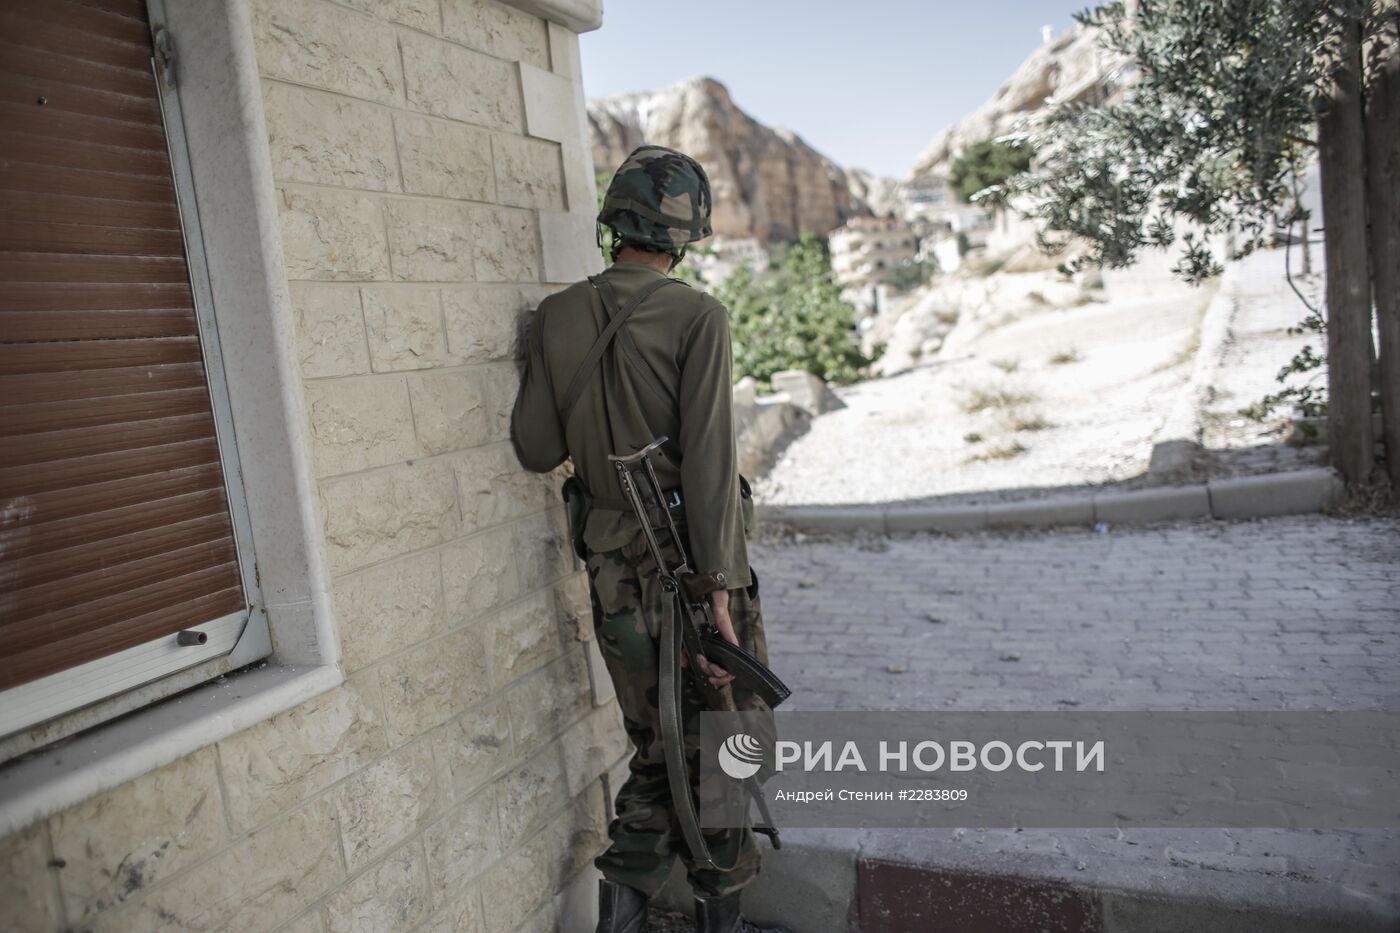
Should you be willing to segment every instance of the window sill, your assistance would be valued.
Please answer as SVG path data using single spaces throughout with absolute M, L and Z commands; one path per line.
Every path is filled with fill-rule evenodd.
M 12 762 L 0 769 L 0 837 L 7 836 L 47 817 L 293 707 L 340 684 L 345 677 L 338 666 L 289 666 L 269 663 L 202 686 Z

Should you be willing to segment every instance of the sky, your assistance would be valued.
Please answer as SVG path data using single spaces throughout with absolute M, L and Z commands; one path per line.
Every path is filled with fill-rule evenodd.
M 939 132 L 990 98 L 1040 41 L 1042 25 L 1053 25 L 1058 33 L 1074 24 L 1071 14 L 1087 4 L 1041 0 L 703 0 L 684 4 L 659 0 L 607 0 L 602 28 L 580 38 L 585 92 L 589 98 L 659 88 L 693 76 L 712 76 L 727 85 L 736 104 L 763 123 L 786 126 L 843 167 L 859 167 L 894 177 L 904 177 L 922 148 Z

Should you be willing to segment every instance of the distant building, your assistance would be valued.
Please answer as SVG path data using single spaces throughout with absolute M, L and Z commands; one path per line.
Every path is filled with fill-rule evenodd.
M 742 265 L 756 271 L 766 268 L 769 260 L 769 253 L 757 239 L 728 237 L 716 235 L 713 240 L 688 253 L 686 261 L 699 275 L 707 287 L 714 288 L 721 284 Z
M 863 290 L 888 279 L 900 264 L 914 259 L 918 252 L 918 238 L 909 224 L 897 218 L 855 217 L 829 235 L 833 274 L 838 283 L 849 288 Z
M 917 230 L 926 229 L 929 235 L 938 237 L 942 234 L 971 233 L 985 229 L 991 222 L 990 212 L 982 206 L 963 202 L 952 189 L 945 178 L 933 174 L 912 178 L 902 188 L 903 218 Z

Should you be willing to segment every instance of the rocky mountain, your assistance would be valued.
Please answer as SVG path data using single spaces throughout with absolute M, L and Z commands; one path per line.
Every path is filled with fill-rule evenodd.
M 951 162 L 967 145 L 1010 132 L 1020 120 L 1034 118 L 1065 102 L 1095 102 L 1110 96 L 1132 77 L 1125 61 L 1106 52 L 1099 46 L 1100 30 L 1077 26 L 1038 47 L 989 100 L 963 119 L 939 133 L 918 157 L 910 173 L 910 178 L 945 177 Z
M 890 206 L 894 183 L 862 172 L 847 172 L 788 130 L 766 126 L 739 108 L 721 82 L 705 77 L 683 81 L 659 91 L 629 94 L 587 102 L 587 110 L 595 164 L 601 172 L 617 166 L 635 146 L 648 142 L 672 147 L 691 154 L 704 166 L 711 181 L 714 199 L 713 225 L 717 235 L 770 242 L 794 240 L 802 232 L 825 234 L 852 217 Z

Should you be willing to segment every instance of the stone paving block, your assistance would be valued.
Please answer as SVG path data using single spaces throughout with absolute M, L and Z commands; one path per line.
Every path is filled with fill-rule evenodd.
M 496 193 L 491 153 L 491 134 L 485 129 L 397 112 L 394 116 L 395 133 L 405 192 L 476 201 L 495 201 Z
M 252 4 L 251 21 L 260 74 L 390 105 L 401 103 L 404 86 L 395 31 L 368 16 L 348 15 L 334 5 L 314 0 L 260 0 Z
M 470 797 L 515 759 L 506 704 L 502 700 L 493 700 L 446 724 L 433 733 L 434 756 L 441 773 L 441 784 L 455 801 L 462 802 Z
M 443 36 L 501 59 L 522 61 L 538 67 L 549 67 L 549 42 L 545 20 L 498 0 L 442 0 Z
M 385 202 L 384 213 L 387 226 L 392 277 L 399 281 L 448 282 L 470 282 L 476 279 L 473 251 L 475 237 L 471 224 L 472 211 L 469 205 L 446 201 L 394 199 Z
M 534 592 L 504 609 L 488 622 L 484 641 L 495 686 L 499 689 L 561 656 L 568 647 L 578 643 L 567 640 L 557 618 L 552 590 Z
M 276 82 L 265 82 L 263 96 L 274 177 L 278 180 L 381 191 L 401 190 L 391 115 L 382 107 L 333 94 Z
M 587 138 L 582 96 L 579 86 L 569 79 L 526 63 L 518 65 L 524 100 L 525 126 L 529 135 L 558 142 L 575 141 Z
M 594 706 L 603 706 L 615 698 L 616 691 L 595 638 L 585 642 L 586 660 Z
M 486 927 L 481 905 L 482 891 L 475 883 L 468 882 L 458 885 L 457 891 L 434 891 L 435 903 L 442 905 L 434 917 L 420 928 L 421 933 L 481 933 Z
M 449 628 L 462 626 L 479 629 L 485 615 L 521 593 L 522 583 L 511 549 L 514 544 L 514 530 L 507 526 L 450 542 L 441 551 L 445 597 L 444 605 Z
M 1312 469 L 1280 474 L 1213 480 L 1208 483 L 1212 514 L 1219 519 L 1252 518 L 1315 512 L 1327 509 L 1339 501 L 1343 491 L 1341 480 L 1331 469 Z
M 361 298 L 372 366 L 376 372 L 419 370 L 448 364 L 453 361 L 445 336 L 440 292 L 437 288 L 411 285 L 396 285 L 361 289 Z
M 279 931 L 279 933 L 325 933 L 325 929 L 319 906 L 305 912 Z
M 566 514 L 562 508 L 552 508 L 546 512 L 525 518 L 515 525 L 516 541 L 512 551 L 524 586 L 538 586 L 551 584 L 573 572 L 578 565 L 569 534 Z
M 425 831 L 424 838 L 431 888 L 441 896 L 450 896 L 465 880 L 479 875 L 501 852 L 495 798 L 492 790 L 487 789 L 464 802 L 456 804 L 445 816 Z
M 25 830 L 0 839 L 0 902 L 6 905 L 6 922 L 13 925 L 14 933 L 49 933 L 60 926 L 58 905 L 55 901 L 44 823 L 40 822 Z
M 562 731 L 568 724 L 580 718 L 593 708 L 591 691 L 582 644 L 575 644 L 563 657 L 521 679 L 510 687 L 505 694 L 518 753 L 528 755 Z
M 548 825 L 525 844 L 493 867 L 487 878 L 486 885 L 496 896 L 485 898 L 487 929 L 491 933 L 507 933 L 516 929 L 558 891 L 606 845 L 606 811 L 599 783 L 595 782 L 590 788 L 569 802 L 562 816 Z
M 523 357 L 523 325 L 537 301 L 533 301 L 520 286 L 507 283 L 444 288 L 442 292 L 448 342 L 453 356 L 465 362 L 479 362 L 491 360 L 514 360 Z
M 539 282 L 541 271 L 538 211 L 503 206 L 476 204 L 470 206 L 471 228 L 476 279 L 483 282 Z
M 213 748 L 206 748 L 57 814 L 50 822 L 55 858 L 64 861 L 58 875 L 67 918 L 76 926 L 224 847 L 228 839 Z M 14 858 L 11 867 L 37 887 L 28 891 L 16 891 L 5 912 L 15 919 L 16 906 L 37 910 L 40 916 L 52 912 L 48 905 L 47 859 L 36 842 L 19 851 L 31 853 L 28 860 Z
M 330 797 L 338 813 L 344 850 L 349 869 L 354 872 L 372 863 L 421 828 L 443 810 L 446 802 L 438 782 L 429 739 L 420 739 L 358 773 L 332 791 Z
M 427 36 L 404 32 L 400 36 L 404 67 L 406 98 L 410 108 L 426 113 L 488 128 L 520 131 L 523 123 L 517 77 L 514 65 L 485 54 Z
M 337 580 L 335 595 L 343 664 L 348 672 L 354 672 L 374 662 L 412 646 L 445 630 L 442 581 L 437 553 L 428 552 L 352 574 Z
M 320 490 L 324 517 L 327 554 L 333 573 L 341 573 L 447 541 L 459 535 L 461 528 L 451 468 L 438 462 L 417 462 L 324 481 Z
M 417 375 L 409 379 L 408 386 L 412 401 L 412 419 L 419 450 L 423 455 L 430 456 L 473 448 L 490 441 L 489 420 L 484 395 L 483 374 L 479 369 Z
M 280 223 L 288 277 L 293 279 L 373 281 L 389 279 L 387 239 L 380 203 L 374 194 L 285 187 L 280 190 Z
M 375 375 L 311 382 L 304 388 L 315 474 L 319 477 L 334 476 L 397 463 L 412 458 L 417 452 L 407 382 L 398 375 Z
M 589 232 L 594 229 L 595 220 L 591 214 L 579 211 L 543 211 L 539 217 L 544 279 L 551 282 L 566 282 L 575 281 L 601 271 L 603 267 L 602 256 Z
M 223 851 L 154 889 L 146 890 L 103 918 L 104 930 L 165 930 L 276 929 L 344 880 L 345 869 L 341 861 L 334 808 L 328 800 L 321 799 L 272 822 Z
M 1140 524 L 1208 517 L 1210 513 L 1210 500 L 1205 485 L 1166 487 L 1125 492 L 1110 492 L 1098 493 L 1093 496 L 1094 521 L 1112 524 Z
M 390 744 L 399 745 L 458 716 L 487 697 L 490 687 L 486 655 L 481 646 L 479 632 L 463 629 L 429 641 L 377 667 L 384 696 L 386 723 Z
M 370 764 L 385 748 L 382 707 L 372 676 L 352 676 L 345 684 L 219 742 L 218 751 L 230 822 L 235 832 L 242 832 L 266 822 L 332 784 Z
M 408 930 L 427 916 L 431 905 L 427 880 L 426 862 L 420 841 L 415 840 L 336 891 L 326 901 L 327 933 L 358 933 L 362 931 Z
M 498 444 L 466 451 L 452 457 L 452 467 L 457 482 L 465 528 L 470 530 L 492 526 L 551 507 L 560 501 L 546 480 L 521 468 L 509 444 Z
M 491 141 L 499 202 L 506 205 L 550 211 L 558 211 L 564 209 L 564 190 L 560 146 L 555 142 L 514 135 L 496 134 Z
M 553 72 L 569 79 L 581 82 L 581 60 L 579 52 L 579 35 L 570 29 L 550 21 L 548 27 L 550 58 L 550 67 Z
M 322 285 L 307 283 L 292 283 L 290 289 L 293 311 L 295 316 L 302 377 L 309 379 L 319 377 L 369 373 L 370 365 L 359 289 L 352 285 Z
M 587 574 L 581 571 L 572 572 L 554 588 L 555 610 L 560 624 L 570 639 L 582 642 L 595 640 L 595 634 Z
M 566 738 L 547 746 L 496 781 L 493 786 L 498 808 L 503 848 L 508 851 L 515 847 L 523 837 L 544 825 L 557 811 L 562 801 L 569 799 L 567 779 L 562 759 Z

